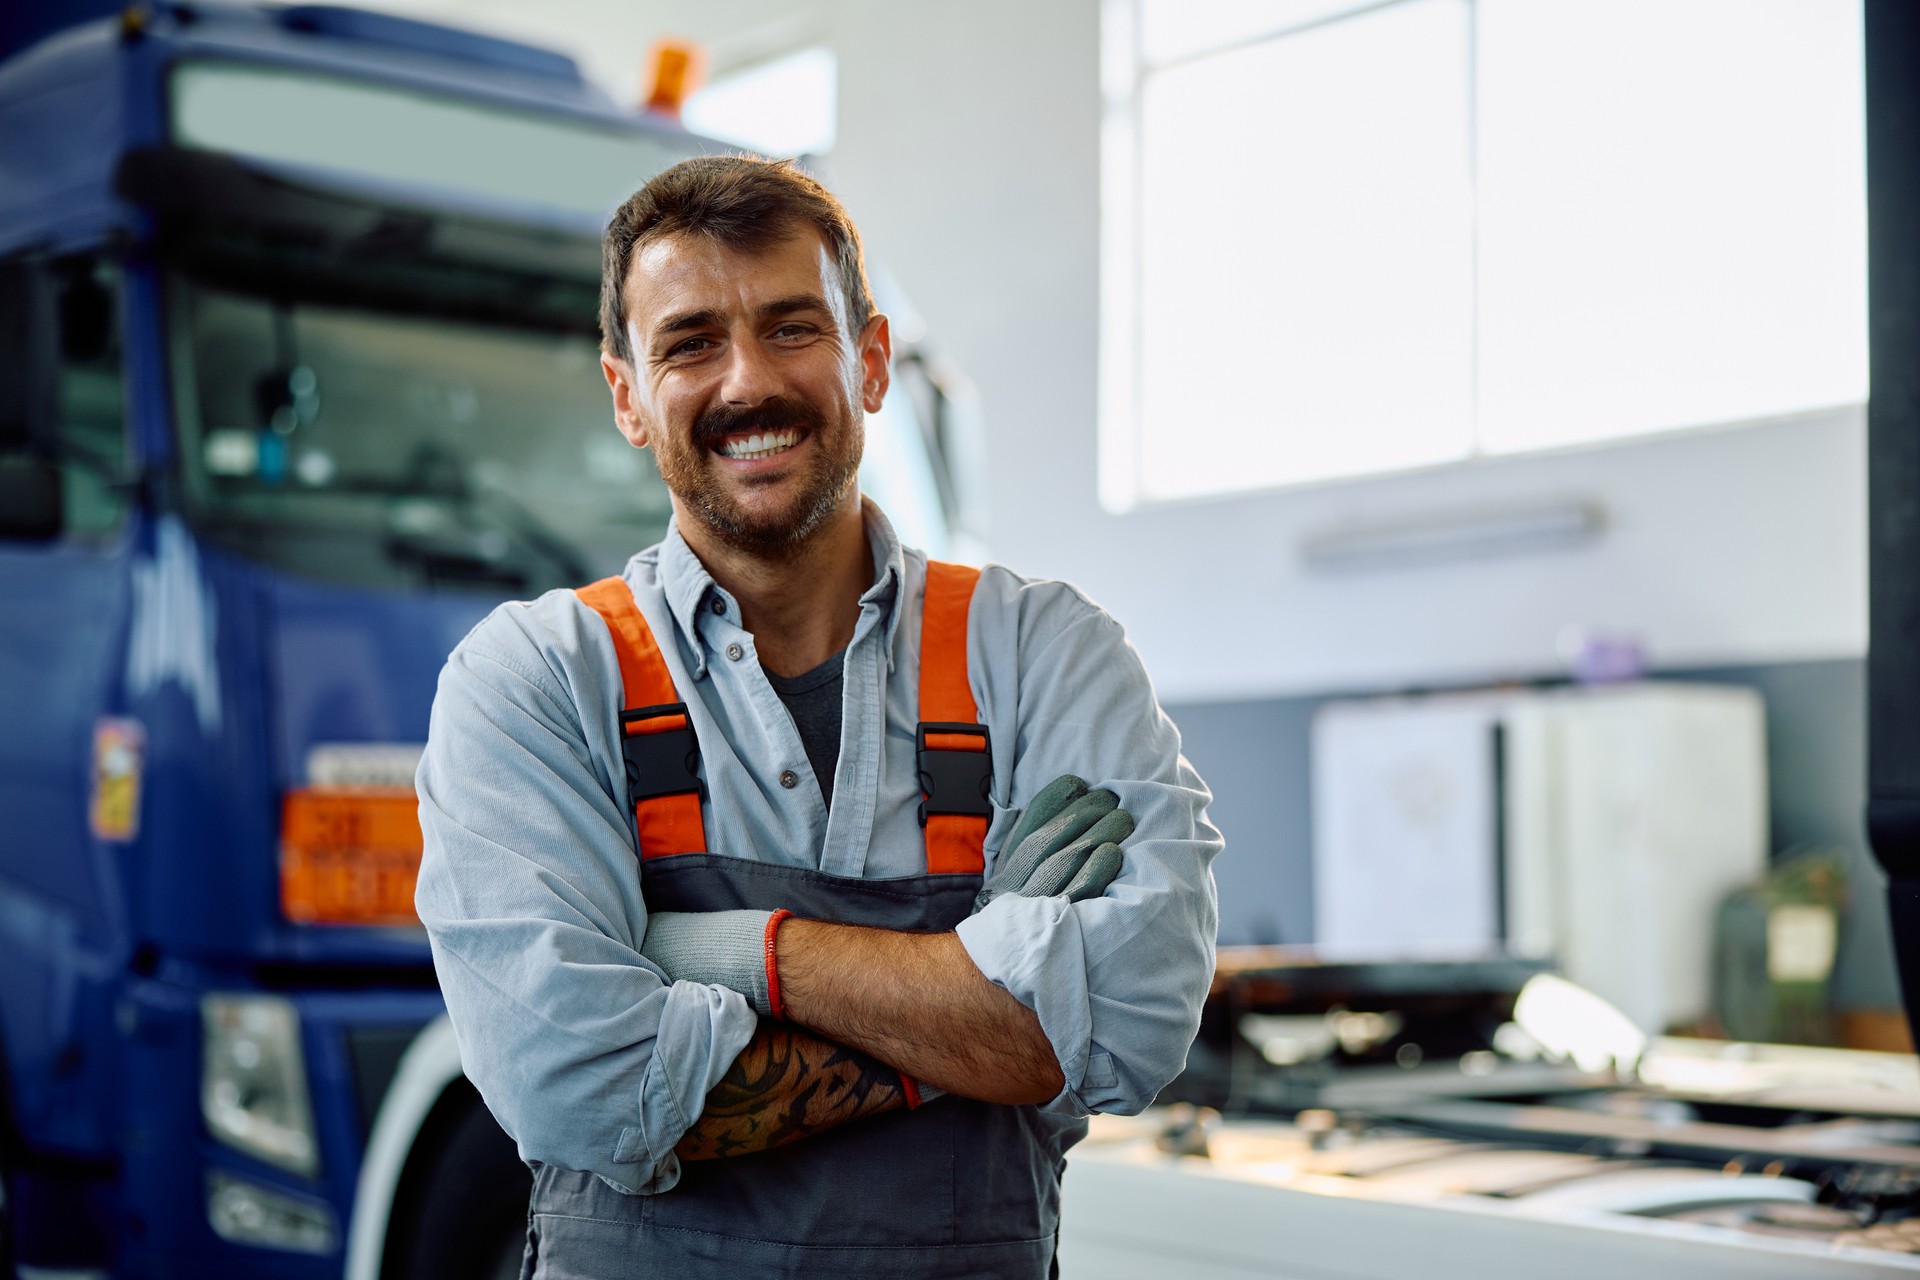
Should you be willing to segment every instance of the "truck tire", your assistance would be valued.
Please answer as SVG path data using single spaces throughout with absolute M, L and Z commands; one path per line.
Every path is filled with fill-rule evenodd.
M 390 1238 L 383 1275 L 414 1280 L 513 1280 L 520 1275 L 532 1179 L 515 1146 L 469 1087 L 452 1092 L 422 1134 L 424 1139 L 439 1134 L 429 1158 L 410 1160 L 401 1195 L 403 1208 Z

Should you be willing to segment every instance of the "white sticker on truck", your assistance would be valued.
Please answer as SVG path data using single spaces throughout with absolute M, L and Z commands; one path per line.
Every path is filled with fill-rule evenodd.
M 396 743 L 315 744 L 307 754 L 305 775 L 307 785 L 315 788 L 413 787 L 414 775 L 424 750 L 424 744 Z

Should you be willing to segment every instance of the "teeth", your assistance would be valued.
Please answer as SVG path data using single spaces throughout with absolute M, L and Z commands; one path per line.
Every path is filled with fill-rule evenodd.
M 736 459 L 755 459 L 783 451 L 796 445 L 800 434 L 797 429 L 764 433 L 754 433 L 744 440 L 728 442 L 722 445 L 720 452 L 725 456 Z

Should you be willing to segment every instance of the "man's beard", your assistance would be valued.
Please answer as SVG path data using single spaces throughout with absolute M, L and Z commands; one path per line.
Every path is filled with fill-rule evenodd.
M 696 519 L 718 539 L 737 550 L 763 558 L 785 559 L 798 550 L 843 503 L 857 475 L 862 453 L 858 423 L 850 422 L 831 432 L 821 410 L 806 402 L 777 398 L 747 409 L 715 405 L 694 422 L 686 445 L 654 446 L 655 463 L 682 511 Z M 779 431 L 797 428 L 814 443 L 797 495 L 783 509 L 761 515 L 749 512 L 732 494 L 708 459 L 728 434 Z M 789 476 L 769 482 L 791 483 Z

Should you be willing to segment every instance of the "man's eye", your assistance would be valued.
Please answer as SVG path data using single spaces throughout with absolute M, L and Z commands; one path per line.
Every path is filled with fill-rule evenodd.
M 773 336 L 777 339 L 795 339 L 807 337 L 815 331 L 812 326 L 797 322 L 782 325 L 774 331 Z
M 671 357 L 675 357 L 699 354 L 710 348 L 713 344 L 711 340 L 706 338 L 697 337 L 686 339 L 670 348 L 667 354 Z

